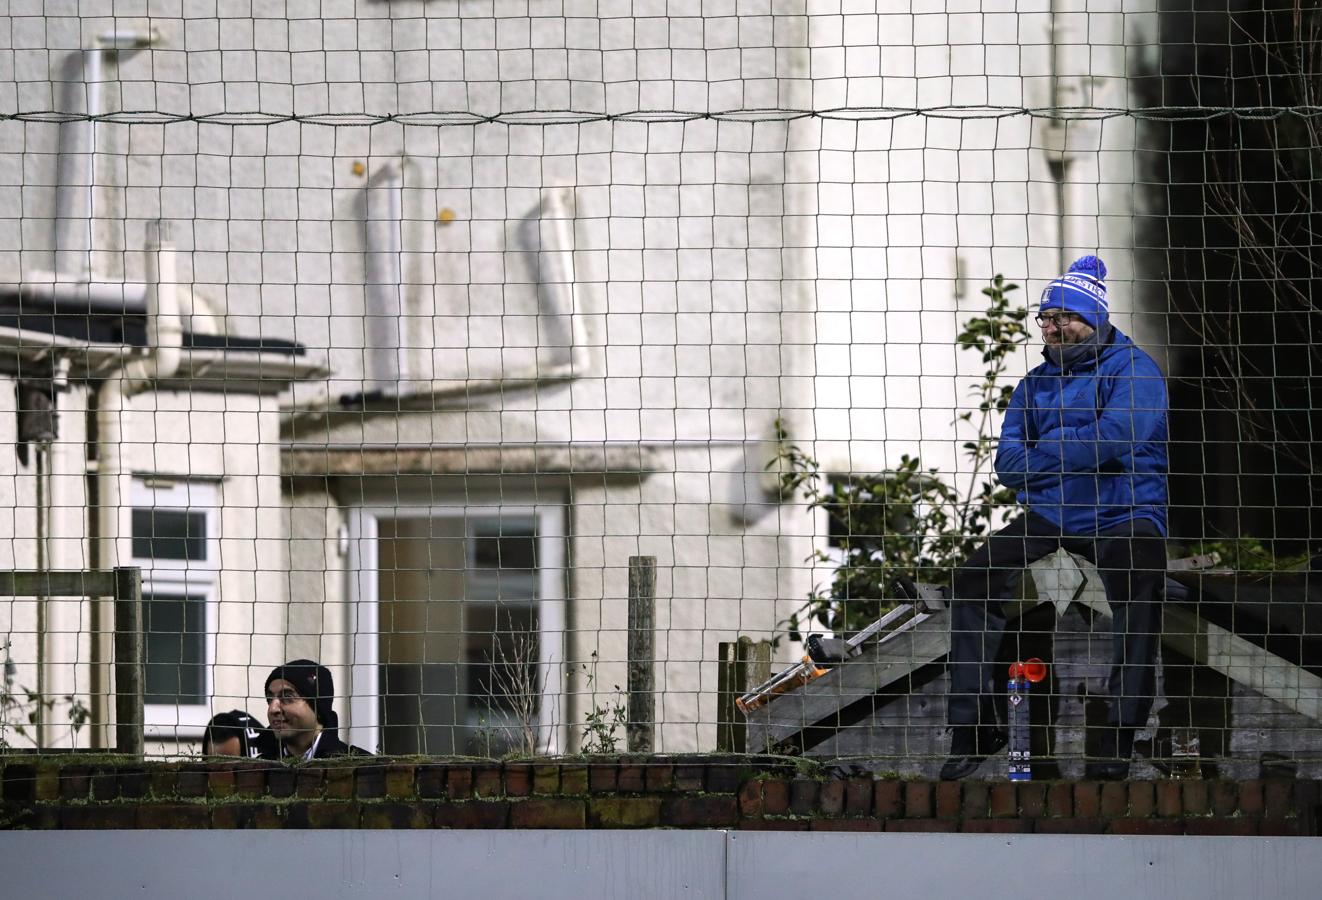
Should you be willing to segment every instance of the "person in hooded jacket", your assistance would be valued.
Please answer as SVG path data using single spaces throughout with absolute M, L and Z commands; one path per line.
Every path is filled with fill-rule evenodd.
M 349 755 L 372 755 L 365 750 L 345 743 L 338 735 L 338 718 L 333 709 L 334 685 L 330 670 L 311 660 L 298 658 L 273 669 L 265 683 L 269 729 L 275 740 L 263 748 L 262 758 L 310 760 Z
M 994 463 L 999 483 L 1015 490 L 1025 512 L 987 540 L 956 572 L 952 582 L 949 723 L 951 727 L 951 752 L 940 773 L 946 781 L 965 777 L 1007 742 L 992 699 L 1004 680 L 995 662 L 1006 622 L 1002 602 L 1026 566 L 1063 548 L 1096 564 L 1113 614 L 1113 646 L 1108 724 L 1101 734 L 1099 753 L 1086 766 L 1087 778 L 1113 780 L 1127 777 L 1135 731 L 1145 725 L 1153 700 L 1166 561 L 1167 497 L 1167 393 L 1164 375 L 1151 357 L 1110 323 L 1105 264 L 1095 256 L 1084 256 L 1044 289 L 1036 319 L 1043 337 L 1045 362 L 1029 371 L 1015 389 L 1005 415 Z
M 246 758 L 262 758 L 268 746 L 275 745 L 275 739 L 268 729 L 263 728 L 258 720 L 240 709 L 215 714 L 208 723 L 203 734 L 201 751 L 204 756 L 234 756 Z

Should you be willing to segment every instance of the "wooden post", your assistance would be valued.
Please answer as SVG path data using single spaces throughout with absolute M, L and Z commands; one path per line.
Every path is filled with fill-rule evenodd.
M 654 748 L 655 686 L 654 672 L 655 658 L 655 606 L 656 558 L 652 556 L 634 556 L 629 558 L 628 657 L 627 691 L 628 701 L 626 730 L 628 751 L 632 753 L 652 753 Z
M 744 714 L 738 710 L 735 702 L 738 697 L 770 678 L 771 644 L 769 640 L 754 641 L 747 636 L 740 636 L 736 642 L 721 642 L 719 646 L 720 662 L 718 672 L 718 715 L 717 750 L 721 752 L 746 752 L 746 724 Z
M 142 757 L 145 750 L 144 670 L 143 661 L 144 652 L 143 617 L 140 569 L 135 567 L 116 567 L 115 572 L 114 610 L 114 671 L 116 727 L 116 752 Z

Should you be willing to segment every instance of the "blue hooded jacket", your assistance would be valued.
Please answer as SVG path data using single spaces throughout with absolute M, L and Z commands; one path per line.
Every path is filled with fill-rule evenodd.
M 1167 526 L 1167 394 L 1164 376 L 1153 359 L 1117 329 L 1110 342 L 1085 361 L 1065 371 L 1050 360 L 1032 369 L 1015 388 L 1003 423 L 994 465 L 1000 483 L 1017 491 L 1018 500 L 1035 513 L 1061 526 L 1064 534 L 1089 535 L 1139 519 L 1151 520 L 1166 535 Z

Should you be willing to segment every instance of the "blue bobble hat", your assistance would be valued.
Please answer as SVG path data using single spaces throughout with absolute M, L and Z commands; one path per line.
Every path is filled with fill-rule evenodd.
M 1079 258 L 1070 266 L 1068 272 L 1050 283 L 1043 292 L 1039 310 L 1058 309 L 1077 314 L 1094 329 L 1098 329 L 1109 320 L 1109 309 L 1105 279 L 1107 270 L 1101 259 L 1092 255 Z

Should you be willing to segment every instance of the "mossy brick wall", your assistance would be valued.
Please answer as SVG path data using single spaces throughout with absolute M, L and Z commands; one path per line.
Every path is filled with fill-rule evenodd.
M 127 762 L 107 757 L 2 757 L 0 825 L 9 829 L 166 828 L 698 828 L 784 830 L 1125 834 L 1317 835 L 1321 783 L 1308 780 L 1076 782 L 939 782 L 877 778 L 871 776 L 829 777 L 808 763 L 771 757 L 710 756 L 510 761 L 384 759 L 342 760 L 291 766 L 275 763 Z

